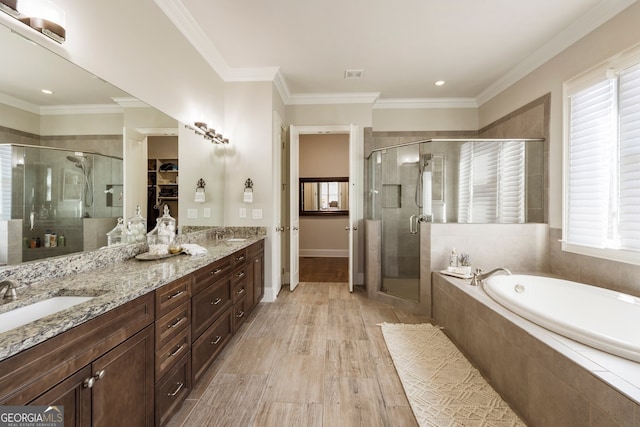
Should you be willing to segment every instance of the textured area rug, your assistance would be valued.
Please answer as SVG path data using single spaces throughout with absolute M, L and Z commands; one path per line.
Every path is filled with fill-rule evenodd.
M 466 426 L 498 427 L 509 426 L 527 426 L 522 421 L 440 329 L 430 324 L 386 324 L 380 324 L 384 338 L 414 414 L 420 426 Z

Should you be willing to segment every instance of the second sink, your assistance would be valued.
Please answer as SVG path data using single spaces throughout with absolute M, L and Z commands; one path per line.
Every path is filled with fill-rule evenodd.
M 76 305 L 90 300 L 95 297 L 71 296 L 57 296 L 45 300 L 2 313 L 0 313 L 0 333 L 2 333 L 27 324 L 56 313 Z

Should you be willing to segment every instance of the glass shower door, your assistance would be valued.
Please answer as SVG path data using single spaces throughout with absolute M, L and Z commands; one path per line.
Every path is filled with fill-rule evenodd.
M 425 144 L 391 148 L 373 153 L 371 166 L 372 170 L 373 218 L 381 220 L 382 236 L 382 265 L 381 290 L 391 295 L 419 302 L 420 288 L 420 231 L 419 220 L 423 212 L 425 195 L 430 200 L 430 183 L 428 183 L 425 193 L 425 174 L 428 168 L 428 157 L 420 152 L 425 149 Z

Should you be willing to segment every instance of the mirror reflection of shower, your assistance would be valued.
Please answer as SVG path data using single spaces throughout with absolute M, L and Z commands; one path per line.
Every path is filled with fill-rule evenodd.
M 88 158 L 81 153 L 75 153 L 75 156 L 66 156 L 67 160 L 73 162 L 77 168 L 81 169 L 83 178 L 83 193 L 83 202 L 85 206 L 89 208 L 93 206 L 94 198 L 92 184 L 92 180 L 90 176 L 90 167 L 89 163 Z M 85 211 L 84 217 L 90 216 L 89 211 Z

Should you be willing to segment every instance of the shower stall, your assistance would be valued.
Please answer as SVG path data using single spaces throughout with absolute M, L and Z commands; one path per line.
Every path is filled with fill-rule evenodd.
M 0 264 L 28 261 L 85 250 L 85 221 L 91 218 L 110 218 L 122 215 L 122 159 L 100 154 L 49 147 L 13 144 L 0 144 L 0 221 L 5 222 L 7 229 L 16 228 L 12 235 L 19 234 L 20 254 L 15 247 L 1 247 L 0 252 L 6 259 L 0 260 Z M 15 224 L 20 224 L 18 232 Z
M 368 218 L 380 221 L 382 246 L 381 261 L 381 290 L 391 295 L 419 302 L 420 264 L 420 223 L 431 220 L 433 215 L 432 189 L 433 157 L 428 151 L 428 143 L 415 144 L 388 148 L 374 151 L 369 158 L 368 167 L 369 195 L 368 206 L 369 210 Z

